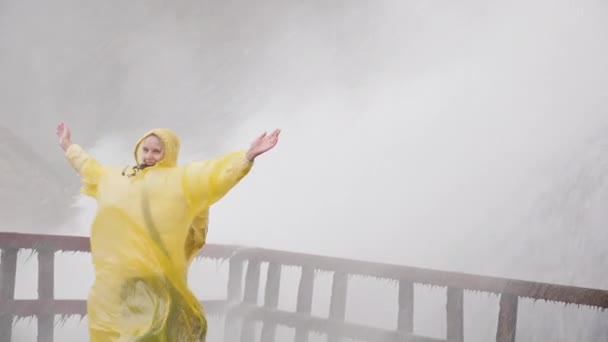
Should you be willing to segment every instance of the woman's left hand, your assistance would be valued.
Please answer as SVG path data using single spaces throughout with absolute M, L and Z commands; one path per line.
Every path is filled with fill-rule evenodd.
M 280 129 L 276 129 L 268 136 L 265 131 L 264 133 L 254 140 L 246 154 L 248 160 L 252 161 L 258 156 L 268 151 L 276 146 L 280 132 Z

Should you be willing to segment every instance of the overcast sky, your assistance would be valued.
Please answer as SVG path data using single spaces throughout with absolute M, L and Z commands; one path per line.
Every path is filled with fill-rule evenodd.
M 110 1 L 85 3 L 73 0 L 41 2 L 8 0 L 0 3 L 0 100 L 3 125 L 22 138 L 57 172 L 69 172 L 54 138 L 54 123 L 64 119 L 73 125 L 73 141 L 83 143 L 101 162 L 121 166 L 131 163 L 131 147 L 141 133 L 158 126 L 174 128 L 183 139 L 181 161 L 211 158 L 248 145 L 262 130 L 284 129 L 278 148 L 259 159 L 251 173 L 213 209 L 208 243 L 238 244 L 608 289 L 608 279 L 599 272 L 608 262 L 605 204 L 607 199 L 606 156 L 608 117 L 608 4 L 601 1 L 514 1 L 499 3 L 478 0 L 423 2 L 384 1 L 356 2 L 286 1 L 244 2 L 178 1 L 170 4 L 157 1 Z M 48 229 L 54 233 L 86 235 L 95 209 L 93 201 L 75 196 L 75 204 L 83 208 L 63 226 Z M 441 317 L 441 299 L 424 295 L 439 310 L 421 309 L 417 323 L 422 332 L 437 337 L 444 333 L 434 317 Z M 493 334 L 492 327 L 476 332 L 474 321 L 467 321 L 469 336 L 481 340 Z M 83 279 L 89 279 L 87 259 L 62 257 L 62 262 L 83 268 Z M 560 336 L 594 340 L 575 326 Z M 352 318 L 371 309 L 353 298 Z M 530 320 L 520 329 L 530 331 L 543 324 Z M 25 285 L 17 292 L 24 296 L 35 289 Z M 545 310 L 565 320 L 556 306 Z M 596 318 L 582 317 L 594 330 Z M 395 320 L 378 314 L 381 323 Z M 85 284 L 76 291 L 86 297 Z M 32 278 L 23 272 L 23 285 Z M 23 268 L 34 270 L 30 260 Z

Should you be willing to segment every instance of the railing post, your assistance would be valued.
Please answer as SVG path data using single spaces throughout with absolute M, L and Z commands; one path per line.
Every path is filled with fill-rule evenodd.
M 245 284 L 244 298 L 243 301 L 249 304 L 256 304 L 258 299 L 259 286 L 260 280 L 260 262 L 256 260 L 249 260 L 247 270 Z
M 281 265 L 276 263 L 270 263 L 268 269 L 267 278 L 264 295 L 264 306 L 270 309 L 276 309 L 278 306 L 278 301 L 280 289 Z M 261 337 L 261 342 L 274 342 L 276 333 L 276 324 L 265 322 L 263 322 Z
M 14 299 L 16 274 L 17 259 L 18 249 L 10 248 L 2 249 L 1 255 L 0 274 L 0 342 L 10 342 L 12 336 L 13 314 L 14 313 L 8 310 L 4 312 L 2 308 L 10 308 Z
M 464 342 L 464 331 L 463 294 L 463 289 L 449 288 L 447 290 L 447 302 L 446 306 L 447 316 L 447 342 Z
M 234 257 L 229 259 L 229 274 L 227 288 L 227 301 L 230 308 L 240 303 L 242 295 L 242 285 L 243 267 L 244 261 L 240 258 Z M 230 314 L 227 314 L 225 319 L 224 328 L 224 342 L 233 342 L 238 340 L 239 332 L 239 324 L 241 321 L 241 317 L 236 317 Z
M 40 249 L 42 250 L 38 250 L 38 299 L 52 301 L 54 298 L 54 251 Z M 48 313 L 50 314 L 40 315 L 37 317 L 38 327 L 38 342 L 52 342 L 54 337 L 54 313 Z
M 249 260 L 248 263 L 246 275 L 244 297 L 243 302 L 246 304 L 255 305 L 257 304 L 260 280 L 260 262 L 257 260 Z M 255 326 L 253 321 L 246 317 L 245 316 L 241 333 L 241 341 L 247 342 L 248 341 L 254 341 Z
M 348 286 L 348 279 L 346 274 L 341 272 L 334 272 L 333 278 L 329 317 L 330 321 L 336 321 L 345 322 L 346 302 Z M 338 342 L 342 341 L 342 337 L 334 332 L 329 334 L 328 335 L 328 342 Z
M 243 260 L 236 258 L 231 258 L 229 262 L 229 274 L 227 288 L 227 300 L 230 302 L 237 302 L 241 301 L 242 289 Z
M 299 283 L 296 310 L 297 313 L 310 315 L 312 308 L 312 303 L 314 284 L 314 269 L 307 267 L 302 267 L 301 273 L 301 277 Z M 309 331 L 306 329 L 296 328 L 295 335 L 295 342 L 307 342 L 309 335 Z
M 413 333 L 414 311 L 414 287 L 412 281 L 401 280 L 399 281 L 398 304 L 398 317 L 397 330 L 401 332 L 409 333 Z
M 518 297 L 513 295 L 502 293 L 500 300 L 500 307 L 496 339 L 497 342 L 515 342 L 517 317 L 518 303 Z

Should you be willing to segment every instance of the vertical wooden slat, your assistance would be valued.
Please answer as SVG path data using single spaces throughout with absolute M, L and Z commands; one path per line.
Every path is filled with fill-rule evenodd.
M 303 314 L 310 314 L 312 307 L 312 302 L 314 286 L 314 270 L 311 268 L 303 267 L 301 273 L 301 277 L 299 282 L 297 302 L 296 308 L 296 312 Z M 309 331 L 305 329 L 300 329 L 296 328 L 295 335 L 295 342 L 307 342 L 309 335 Z
M 256 260 L 249 260 L 248 263 L 245 282 L 245 290 L 243 302 L 247 304 L 257 305 L 260 280 L 260 262 Z M 255 322 L 246 318 L 245 316 L 241 333 L 241 341 L 247 342 L 248 341 L 254 341 L 255 329 Z
M 0 309 L 4 306 L 11 303 L 14 299 L 17 262 L 18 249 L 7 248 L 2 250 L 1 254 L 0 275 Z M 12 312 L 7 312 L 5 313 L 0 313 L 0 342 L 10 342 L 12 336 L 13 314 Z
M 516 330 L 518 303 L 518 297 L 513 295 L 501 293 L 499 314 L 496 341 L 499 342 L 515 342 Z
M 403 280 L 399 280 L 398 305 L 398 315 L 397 330 L 401 332 L 411 333 L 413 332 L 414 314 L 414 286 L 411 281 Z
M 257 304 L 259 290 L 260 278 L 260 262 L 256 260 L 250 260 L 248 263 L 245 281 L 245 290 L 243 302 L 250 304 Z
M 243 268 L 244 260 L 236 258 L 231 258 L 229 262 L 229 272 L 227 288 L 227 299 L 230 305 L 235 305 L 241 301 L 243 289 Z M 230 314 L 225 316 L 224 329 L 224 342 L 234 342 L 238 341 L 240 332 L 240 325 L 241 319 Z
M 227 298 L 229 302 L 237 302 L 241 300 L 242 292 L 243 261 L 239 259 L 230 259 L 229 264 L 229 274 L 227 288 Z
M 346 274 L 341 272 L 334 272 L 333 278 L 331 300 L 330 304 L 329 317 L 330 321 L 336 321 L 345 322 L 346 302 L 348 286 L 348 279 Z M 340 342 L 342 339 L 340 332 L 330 332 L 328 335 L 328 342 Z
M 38 299 L 49 300 L 54 299 L 54 251 L 42 250 L 38 250 Z M 37 317 L 38 327 L 38 335 L 37 342 L 52 342 L 54 333 L 54 314 L 47 315 L 40 315 Z
M 271 309 L 276 309 L 278 305 L 279 294 L 280 290 L 281 266 L 280 264 L 270 263 L 268 269 L 267 278 L 264 295 L 264 306 Z M 261 337 L 261 342 L 273 342 L 276 334 L 276 324 L 263 322 Z
M 446 306 L 447 316 L 447 342 L 464 342 L 464 326 L 463 291 L 462 289 L 448 288 L 447 291 L 447 302 Z
M 229 312 L 225 316 L 223 336 L 223 342 L 238 342 L 239 331 L 239 327 L 240 319 L 234 315 Z

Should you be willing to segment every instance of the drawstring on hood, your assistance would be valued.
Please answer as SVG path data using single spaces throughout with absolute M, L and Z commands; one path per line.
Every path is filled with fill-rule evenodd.
M 136 175 L 139 170 L 142 170 L 149 166 L 146 164 L 140 164 L 130 167 L 128 166 L 123 169 L 122 174 L 123 176 L 132 177 Z M 127 173 L 128 169 L 131 172 Z

